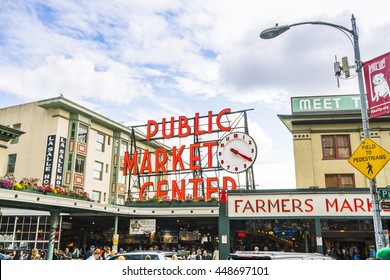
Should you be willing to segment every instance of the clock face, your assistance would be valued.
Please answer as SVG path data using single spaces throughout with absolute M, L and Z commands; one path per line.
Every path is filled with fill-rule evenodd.
M 256 159 L 257 155 L 257 147 L 255 142 L 252 137 L 247 134 L 240 132 L 235 132 L 226 136 L 219 142 L 217 154 L 219 162 L 222 168 L 231 173 L 240 173 L 245 171 L 253 165 Z

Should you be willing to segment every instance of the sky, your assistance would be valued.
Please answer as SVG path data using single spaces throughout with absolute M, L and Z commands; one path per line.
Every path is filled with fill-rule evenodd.
M 124 125 L 139 125 L 151 120 L 181 116 L 206 115 L 208 111 L 218 112 L 225 108 L 236 110 L 254 109 L 248 112 L 250 134 L 256 141 L 259 152 L 254 168 L 255 182 L 258 189 L 295 188 L 295 177 L 292 135 L 279 119 L 277 114 L 291 114 L 290 98 L 296 96 L 358 94 L 358 78 L 342 79 L 338 88 L 333 66 L 336 57 L 347 56 L 351 65 L 355 59 L 351 40 L 338 29 L 320 25 L 297 26 L 273 40 L 260 40 L 259 33 L 268 27 L 310 21 L 323 21 L 351 28 L 351 15 L 355 15 L 359 36 L 359 43 L 362 61 L 366 61 L 390 51 L 390 20 L 387 1 L 346 0 L 342 1 L 220 0 L 163 1 L 149 0 L 72 1 L 58 0 L 2 0 L 0 7 L 0 108 L 56 97 L 61 95 Z

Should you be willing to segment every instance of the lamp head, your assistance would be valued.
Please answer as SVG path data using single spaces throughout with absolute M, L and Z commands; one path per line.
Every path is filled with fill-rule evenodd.
M 290 26 L 286 25 L 279 26 L 277 23 L 274 27 L 263 30 L 260 34 L 260 38 L 265 39 L 271 39 L 276 37 L 288 30 L 290 29 Z

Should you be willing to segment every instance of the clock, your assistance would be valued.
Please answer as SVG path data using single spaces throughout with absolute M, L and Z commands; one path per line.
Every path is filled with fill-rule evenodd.
M 221 139 L 218 145 L 217 155 L 219 163 L 223 169 L 231 173 L 240 173 L 245 171 L 253 165 L 256 159 L 257 155 L 257 147 L 255 142 L 253 138 L 245 133 L 239 132 L 235 132 L 228 135 Z

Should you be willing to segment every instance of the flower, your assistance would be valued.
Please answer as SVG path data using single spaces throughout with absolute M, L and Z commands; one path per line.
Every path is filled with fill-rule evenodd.
M 48 192 L 52 192 L 53 194 L 54 190 L 50 185 L 46 185 L 44 186 L 38 186 L 36 189 L 41 192 L 45 194 Z
M 134 198 L 132 194 L 130 192 L 127 197 L 125 202 L 133 202 L 134 200 Z
M 14 183 L 13 188 L 15 190 L 20 190 L 25 189 L 25 187 L 19 183 Z
M 30 189 L 36 189 L 38 187 L 38 183 L 39 179 L 35 178 L 24 178 L 18 183 L 21 184 L 23 186 L 25 187 L 23 188 Z
M 0 188 L 11 189 L 13 188 L 14 184 L 11 180 L 5 179 L 1 180 L 0 181 Z
M 53 193 L 57 194 L 61 194 L 66 195 L 67 193 L 68 192 L 61 187 L 55 187 L 53 191 Z

